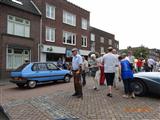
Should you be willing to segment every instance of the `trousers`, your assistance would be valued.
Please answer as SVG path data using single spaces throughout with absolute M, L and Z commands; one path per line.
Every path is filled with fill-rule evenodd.
M 78 73 L 77 75 L 76 71 L 73 71 L 74 85 L 75 92 L 76 94 L 80 95 L 84 94 L 82 92 L 82 86 L 81 77 L 81 73 Z

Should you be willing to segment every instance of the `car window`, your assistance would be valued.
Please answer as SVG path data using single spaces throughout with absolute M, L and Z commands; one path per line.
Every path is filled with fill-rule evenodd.
M 36 63 L 35 65 L 34 63 L 32 70 L 35 71 L 47 71 L 48 70 L 46 64 L 44 63 Z
M 47 63 L 47 66 L 49 70 L 57 70 L 57 66 L 52 63 Z
M 18 72 L 22 71 L 29 63 L 26 63 L 18 67 L 15 71 Z

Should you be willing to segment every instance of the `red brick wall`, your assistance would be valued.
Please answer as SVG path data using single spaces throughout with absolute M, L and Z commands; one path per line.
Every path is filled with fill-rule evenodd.
M 0 71 L 1 76 L 0 77 L 2 78 L 7 76 L 8 75 L 8 71 L 6 69 L 6 49 L 7 45 L 18 45 L 23 47 L 27 47 L 31 49 L 31 61 L 37 61 L 38 59 L 38 45 L 40 37 L 40 16 L 33 15 L 27 12 L 11 7 L 3 5 L 0 5 L 0 39 L 1 44 L 0 45 L 0 65 L 1 71 Z M 21 37 L 12 35 L 8 35 L 7 32 L 7 15 L 11 15 L 25 19 L 26 19 L 30 21 L 30 38 Z M 3 73 L 1 72 L 2 70 L 3 72 Z M 1 12 L 2 11 L 4 12 Z
M 86 48 L 81 48 L 81 35 L 86 35 L 88 37 L 88 41 L 87 45 L 89 45 L 89 39 L 90 33 L 89 35 L 89 30 L 82 30 L 81 27 L 81 19 L 82 17 L 88 20 L 89 20 L 90 14 L 89 12 L 69 2 L 64 0 L 34 0 L 35 3 L 39 6 L 41 11 L 42 11 L 43 21 L 43 32 L 42 37 L 44 45 L 45 44 L 58 46 L 67 47 L 77 47 L 81 49 L 88 50 L 90 49 L 90 46 L 89 46 Z M 68 45 L 67 46 L 62 43 L 63 42 L 62 33 L 63 35 L 63 30 L 64 30 L 78 34 L 77 35 L 76 46 Z M 63 24 L 63 10 L 65 10 L 71 13 L 76 15 L 76 27 L 71 26 L 66 24 Z M 47 26 L 56 28 L 56 38 L 55 43 L 53 43 L 45 41 L 45 27 Z M 56 7 L 55 20 L 49 19 L 45 17 L 46 15 L 45 16 L 46 3 L 51 4 L 49 5 L 54 5 Z M 42 2 L 42 1 L 43 1 L 43 5 Z

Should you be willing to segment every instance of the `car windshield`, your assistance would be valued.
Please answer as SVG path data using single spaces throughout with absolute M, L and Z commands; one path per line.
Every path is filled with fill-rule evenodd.
M 24 64 L 18 67 L 15 71 L 18 72 L 22 71 L 24 67 L 25 68 L 29 63 L 24 63 Z

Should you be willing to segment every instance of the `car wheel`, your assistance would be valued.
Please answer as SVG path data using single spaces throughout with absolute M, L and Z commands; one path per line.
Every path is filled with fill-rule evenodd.
M 136 81 L 133 81 L 131 85 L 132 85 L 135 95 L 140 96 L 144 96 L 145 95 L 147 90 L 145 84 L 142 82 L 138 80 L 134 80 Z
M 69 75 L 66 75 L 64 78 L 64 82 L 67 82 L 65 83 L 70 82 L 70 78 L 71 79 Z
M 35 81 L 28 81 L 27 85 L 28 85 L 29 88 L 35 88 L 37 84 L 37 82 Z
M 20 88 L 22 88 L 26 85 L 23 83 L 18 83 L 16 85 Z

